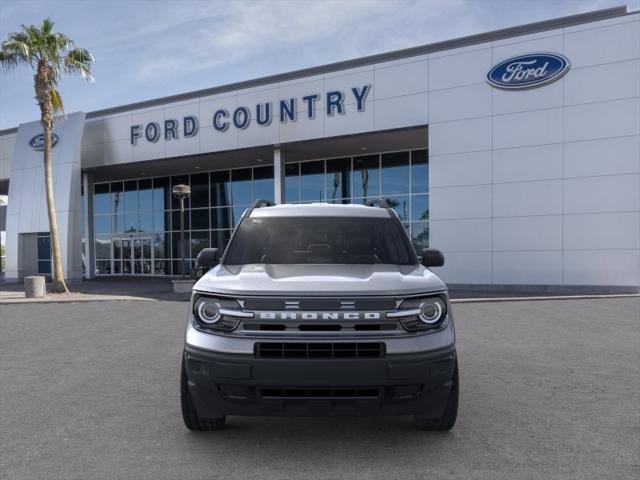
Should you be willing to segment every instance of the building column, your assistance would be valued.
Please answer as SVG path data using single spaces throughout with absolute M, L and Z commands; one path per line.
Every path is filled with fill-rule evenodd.
M 274 149 L 274 200 L 276 204 L 281 204 L 285 202 L 285 164 L 284 153 L 278 144 Z
M 93 179 L 91 174 L 87 172 L 83 172 L 82 176 L 83 192 L 83 218 L 84 232 L 82 232 L 84 240 L 84 250 L 83 250 L 85 269 L 85 279 L 94 279 L 95 269 L 94 241 L 93 230 Z

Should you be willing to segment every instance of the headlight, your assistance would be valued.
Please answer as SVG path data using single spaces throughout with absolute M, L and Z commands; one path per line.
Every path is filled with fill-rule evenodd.
M 212 297 L 200 294 L 195 295 L 192 311 L 195 322 L 195 326 L 202 329 L 232 331 L 238 326 L 241 319 L 254 317 L 254 313 L 242 311 L 239 304 L 235 300 Z
M 198 320 L 205 324 L 210 325 L 214 324 L 219 321 L 221 317 L 220 312 L 221 307 L 219 302 L 212 298 L 205 297 L 201 297 L 195 304 L 195 310 L 198 316 Z
M 415 331 L 438 328 L 446 317 L 447 311 L 445 295 L 438 295 L 436 296 L 404 300 L 396 312 L 390 312 L 385 315 L 389 318 L 397 318 L 405 330 L 410 331 Z
M 438 323 L 442 319 L 445 308 L 443 302 L 438 298 L 432 298 L 424 300 L 420 307 L 420 314 L 418 315 L 421 321 L 428 325 L 433 325 Z

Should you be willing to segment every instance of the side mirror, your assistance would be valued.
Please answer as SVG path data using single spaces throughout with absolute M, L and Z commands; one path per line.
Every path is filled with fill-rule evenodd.
M 426 248 L 422 250 L 421 264 L 426 267 L 439 267 L 444 265 L 444 256 L 440 250 L 434 249 Z
M 220 262 L 219 249 L 217 248 L 206 248 L 201 250 L 197 256 L 196 261 L 195 272 L 197 279 L 203 275 L 218 264 Z

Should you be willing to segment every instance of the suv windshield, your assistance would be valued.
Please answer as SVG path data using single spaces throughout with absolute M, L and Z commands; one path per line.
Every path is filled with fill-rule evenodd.
M 264 217 L 243 219 L 231 241 L 224 263 L 228 265 L 263 264 L 380 264 L 413 265 L 417 263 L 416 256 L 401 225 L 395 218 L 334 217 Z

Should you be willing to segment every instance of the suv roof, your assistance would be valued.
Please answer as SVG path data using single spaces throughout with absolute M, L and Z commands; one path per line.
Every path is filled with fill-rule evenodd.
M 358 217 L 381 218 L 389 218 L 389 212 L 386 208 L 382 208 L 356 204 L 309 203 L 311 204 L 284 204 L 271 206 L 260 208 L 254 208 L 248 216 L 252 218 L 265 217 L 292 217 L 307 216 L 330 217 Z

